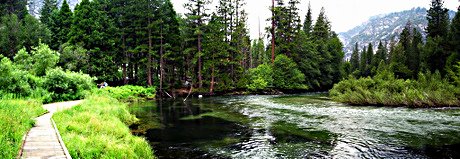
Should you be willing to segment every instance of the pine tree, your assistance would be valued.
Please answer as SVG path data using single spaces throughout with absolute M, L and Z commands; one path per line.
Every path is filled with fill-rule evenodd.
M 360 62 L 359 55 L 359 48 L 358 43 L 356 43 L 354 48 L 353 49 L 353 50 L 350 61 L 351 65 L 351 69 L 354 73 L 354 71 L 359 71 L 359 64 L 360 66 L 359 60 Z
M 60 24 L 54 25 L 60 27 L 56 34 L 55 35 L 57 38 L 57 43 L 62 45 L 63 44 L 67 42 L 69 40 L 67 35 L 70 31 L 70 30 L 72 23 L 73 14 L 67 2 L 67 0 L 64 0 L 60 9 L 59 14 L 59 19 Z
M 420 56 L 421 52 L 419 48 L 423 45 L 423 38 L 421 33 L 415 28 L 413 28 L 412 31 L 412 38 L 410 48 L 410 52 L 408 52 L 407 57 L 408 55 L 407 61 L 407 65 L 408 67 L 412 72 L 411 78 L 416 79 L 420 70 Z
M 56 0 L 44 0 L 43 5 L 43 6 L 40 11 L 40 21 L 47 26 L 51 26 L 51 16 L 54 10 L 57 10 L 57 4 Z
M 430 8 L 427 12 L 428 27 L 426 28 L 427 34 L 428 37 L 433 38 L 438 37 L 436 36 L 445 37 L 447 34 L 448 30 L 449 20 L 448 9 L 444 8 L 443 5 L 443 0 L 431 0 L 431 4 Z
M 322 8 L 319 15 L 313 28 L 312 35 L 315 38 L 313 39 L 320 40 L 328 39 L 330 38 L 331 28 L 330 23 L 327 18 L 325 14 L 325 10 L 326 9 Z
M 385 64 L 387 60 L 387 56 L 388 52 L 386 46 L 386 44 L 384 45 L 381 40 L 378 45 L 378 46 L 375 56 L 374 55 L 373 66 L 376 68 L 378 68 L 381 63 L 384 64 Z
M 69 34 L 69 42 L 74 45 L 81 45 L 84 49 L 88 50 L 89 60 L 84 72 L 96 77 L 100 80 L 109 81 L 114 81 L 118 78 L 116 73 L 118 69 L 116 65 L 113 65 L 114 51 L 114 46 L 113 48 L 115 31 L 113 22 L 108 19 L 106 2 L 102 1 L 95 1 L 83 0 L 75 9 L 73 21 Z
M 310 35 L 310 33 L 312 29 L 313 22 L 312 18 L 312 14 L 310 2 L 309 3 L 307 12 L 303 25 L 303 31 L 304 31 L 306 35 Z
M 202 64 L 203 64 L 202 57 L 202 48 L 203 28 L 206 23 L 208 16 L 207 12 L 208 10 L 207 5 L 210 4 L 210 0 L 190 0 L 185 4 L 185 8 L 189 11 L 184 15 L 186 15 L 187 23 L 191 32 L 187 38 L 190 41 L 196 42 L 194 46 L 192 45 L 188 47 L 187 51 L 193 59 L 193 63 L 197 63 L 197 66 L 194 66 L 197 78 L 198 85 L 199 89 L 203 87 Z
M 207 32 L 204 37 L 204 59 L 205 57 L 204 67 L 206 72 L 210 72 L 206 75 L 208 75 L 210 80 L 209 83 L 209 90 L 210 94 L 213 94 L 215 89 L 216 89 L 216 83 L 219 83 L 217 87 L 220 91 L 224 85 L 219 85 L 221 83 L 223 84 L 223 80 L 222 82 L 218 81 L 225 77 L 221 74 L 225 74 L 226 63 L 221 63 L 228 57 L 228 53 L 226 48 L 228 47 L 228 43 L 224 40 L 226 39 L 225 34 L 225 26 L 223 22 L 222 17 L 218 17 L 215 13 L 211 17 L 210 21 L 206 27 Z
M 364 46 L 360 54 L 360 76 L 365 77 L 363 76 L 367 76 L 366 71 L 367 66 L 368 68 L 367 63 L 367 54 L 368 56 L 367 51 L 365 46 Z
M 3 0 L 1 1 L 0 2 L 0 17 L 11 14 L 16 14 L 18 18 L 22 20 L 26 15 L 27 13 L 28 15 L 26 4 L 27 6 L 27 0 Z
M 373 47 L 372 43 L 369 43 L 366 55 L 366 65 L 365 74 L 368 76 L 372 76 L 372 73 L 371 75 L 373 68 L 374 70 L 372 63 L 373 65 L 374 55 Z
M 449 70 L 452 70 L 455 64 L 456 65 L 459 61 L 460 63 L 460 7 L 459 7 L 455 16 L 452 20 L 452 22 L 450 26 L 449 34 L 448 38 L 449 46 L 448 50 L 451 54 L 448 59 L 447 66 Z

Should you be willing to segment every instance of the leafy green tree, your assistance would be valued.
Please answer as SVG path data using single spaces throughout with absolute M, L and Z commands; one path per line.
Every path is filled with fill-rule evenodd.
M 25 49 L 21 49 L 18 53 L 14 58 L 15 64 L 20 68 L 24 70 L 28 71 L 34 75 L 39 76 L 44 76 L 47 70 L 55 67 L 59 60 L 59 54 L 55 51 L 51 50 L 46 44 L 40 43 L 36 48 L 35 46 L 29 55 Z
M 32 16 L 27 14 L 22 21 L 14 14 L 13 14 L 2 17 L 0 25 L 0 45 L 3 47 L 0 47 L 0 52 L 6 57 L 12 59 L 19 50 L 24 47 L 29 51 L 31 50 L 33 46 L 37 46 L 40 40 L 45 43 L 49 42 L 50 35 L 50 31 L 36 19 Z
M 273 75 L 274 85 L 276 88 L 285 89 L 305 89 L 309 88 L 304 84 L 305 79 L 305 75 L 299 70 L 298 71 L 297 66 L 295 62 L 291 59 L 285 55 L 281 54 L 276 57 L 273 67 Z
M 77 72 L 82 72 L 88 62 L 88 54 L 87 56 L 88 51 L 82 47 L 78 45 L 71 45 L 70 43 L 66 43 L 62 45 L 61 46 L 60 53 L 60 57 L 59 61 L 58 66 L 60 66 L 65 70 L 67 70 Z

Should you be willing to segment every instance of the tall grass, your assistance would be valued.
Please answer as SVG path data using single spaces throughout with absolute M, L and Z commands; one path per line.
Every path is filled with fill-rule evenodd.
M 412 80 L 396 79 L 392 73 L 385 71 L 372 78 L 371 77 L 356 79 L 352 78 L 342 81 L 334 86 L 334 87 L 330 92 L 331 98 L 337 101 L 355 105 L 374 105 L 397 106 L 424 107 L 460 106 L 460 88 L 454 86 L 440 76 L 439 73 L 433 73 L 419 74 L 419 78 L 416 80 Z
M 22 139 L 25 134 L 35 123 L 34 118 L 45 113 L 47 111 L 43 108 L 41 103 L 33 100 L 2 99 L 0 102 L 0 158 L 15 158 L 18 154 L 22 141 Z
M 135 123 L 138 119 L 136 118 L 128 112 L 127 105 L 122 103 L 115 99 L 108 96 L 98 95 L 94 95 L 86 98 L 86 100 L 80 105 L 73 108 L 55 114 L 53 118 L 56 122 L 58 128 L 71 156 L 75 158 L 154 158 L 153 153 L 151 148 L 145 139 L 131 135 L 128 125 Z

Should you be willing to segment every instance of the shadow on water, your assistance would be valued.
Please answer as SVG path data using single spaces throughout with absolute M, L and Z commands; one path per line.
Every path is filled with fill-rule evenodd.
M 325 94 L 308 94 L 306 95 L 274 96 L 234 96 L 197 99 L 191 99 L 186 102 L 167 100 L 133 104 L 130 109 L 140 120 L 139 124 L 131 127 L 133 133 L 145 137 L 153 147 L 156 155 L 160 158 L 460 158 L 460 109 L 419 109 L 376 107 L 364 107 L 348 106 L 330 101 Z

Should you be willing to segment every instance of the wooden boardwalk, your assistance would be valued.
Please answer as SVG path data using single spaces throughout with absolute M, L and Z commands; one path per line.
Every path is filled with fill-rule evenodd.
M 20 158 L 41 159 L 69 159 L 71 158 L 68 152 L 56 127 L 54 122 L 51 117 L 57 111 L 70 108 L 81 103 L 83 101 L 73 101 L 69 102 L 65 102 L 49 104 L 42 106 L 50 112 L 42 116 L 36 118 L 36 122 L 34 127 L 29 131 L 25 138 L 23 146 L 21 152 Z

